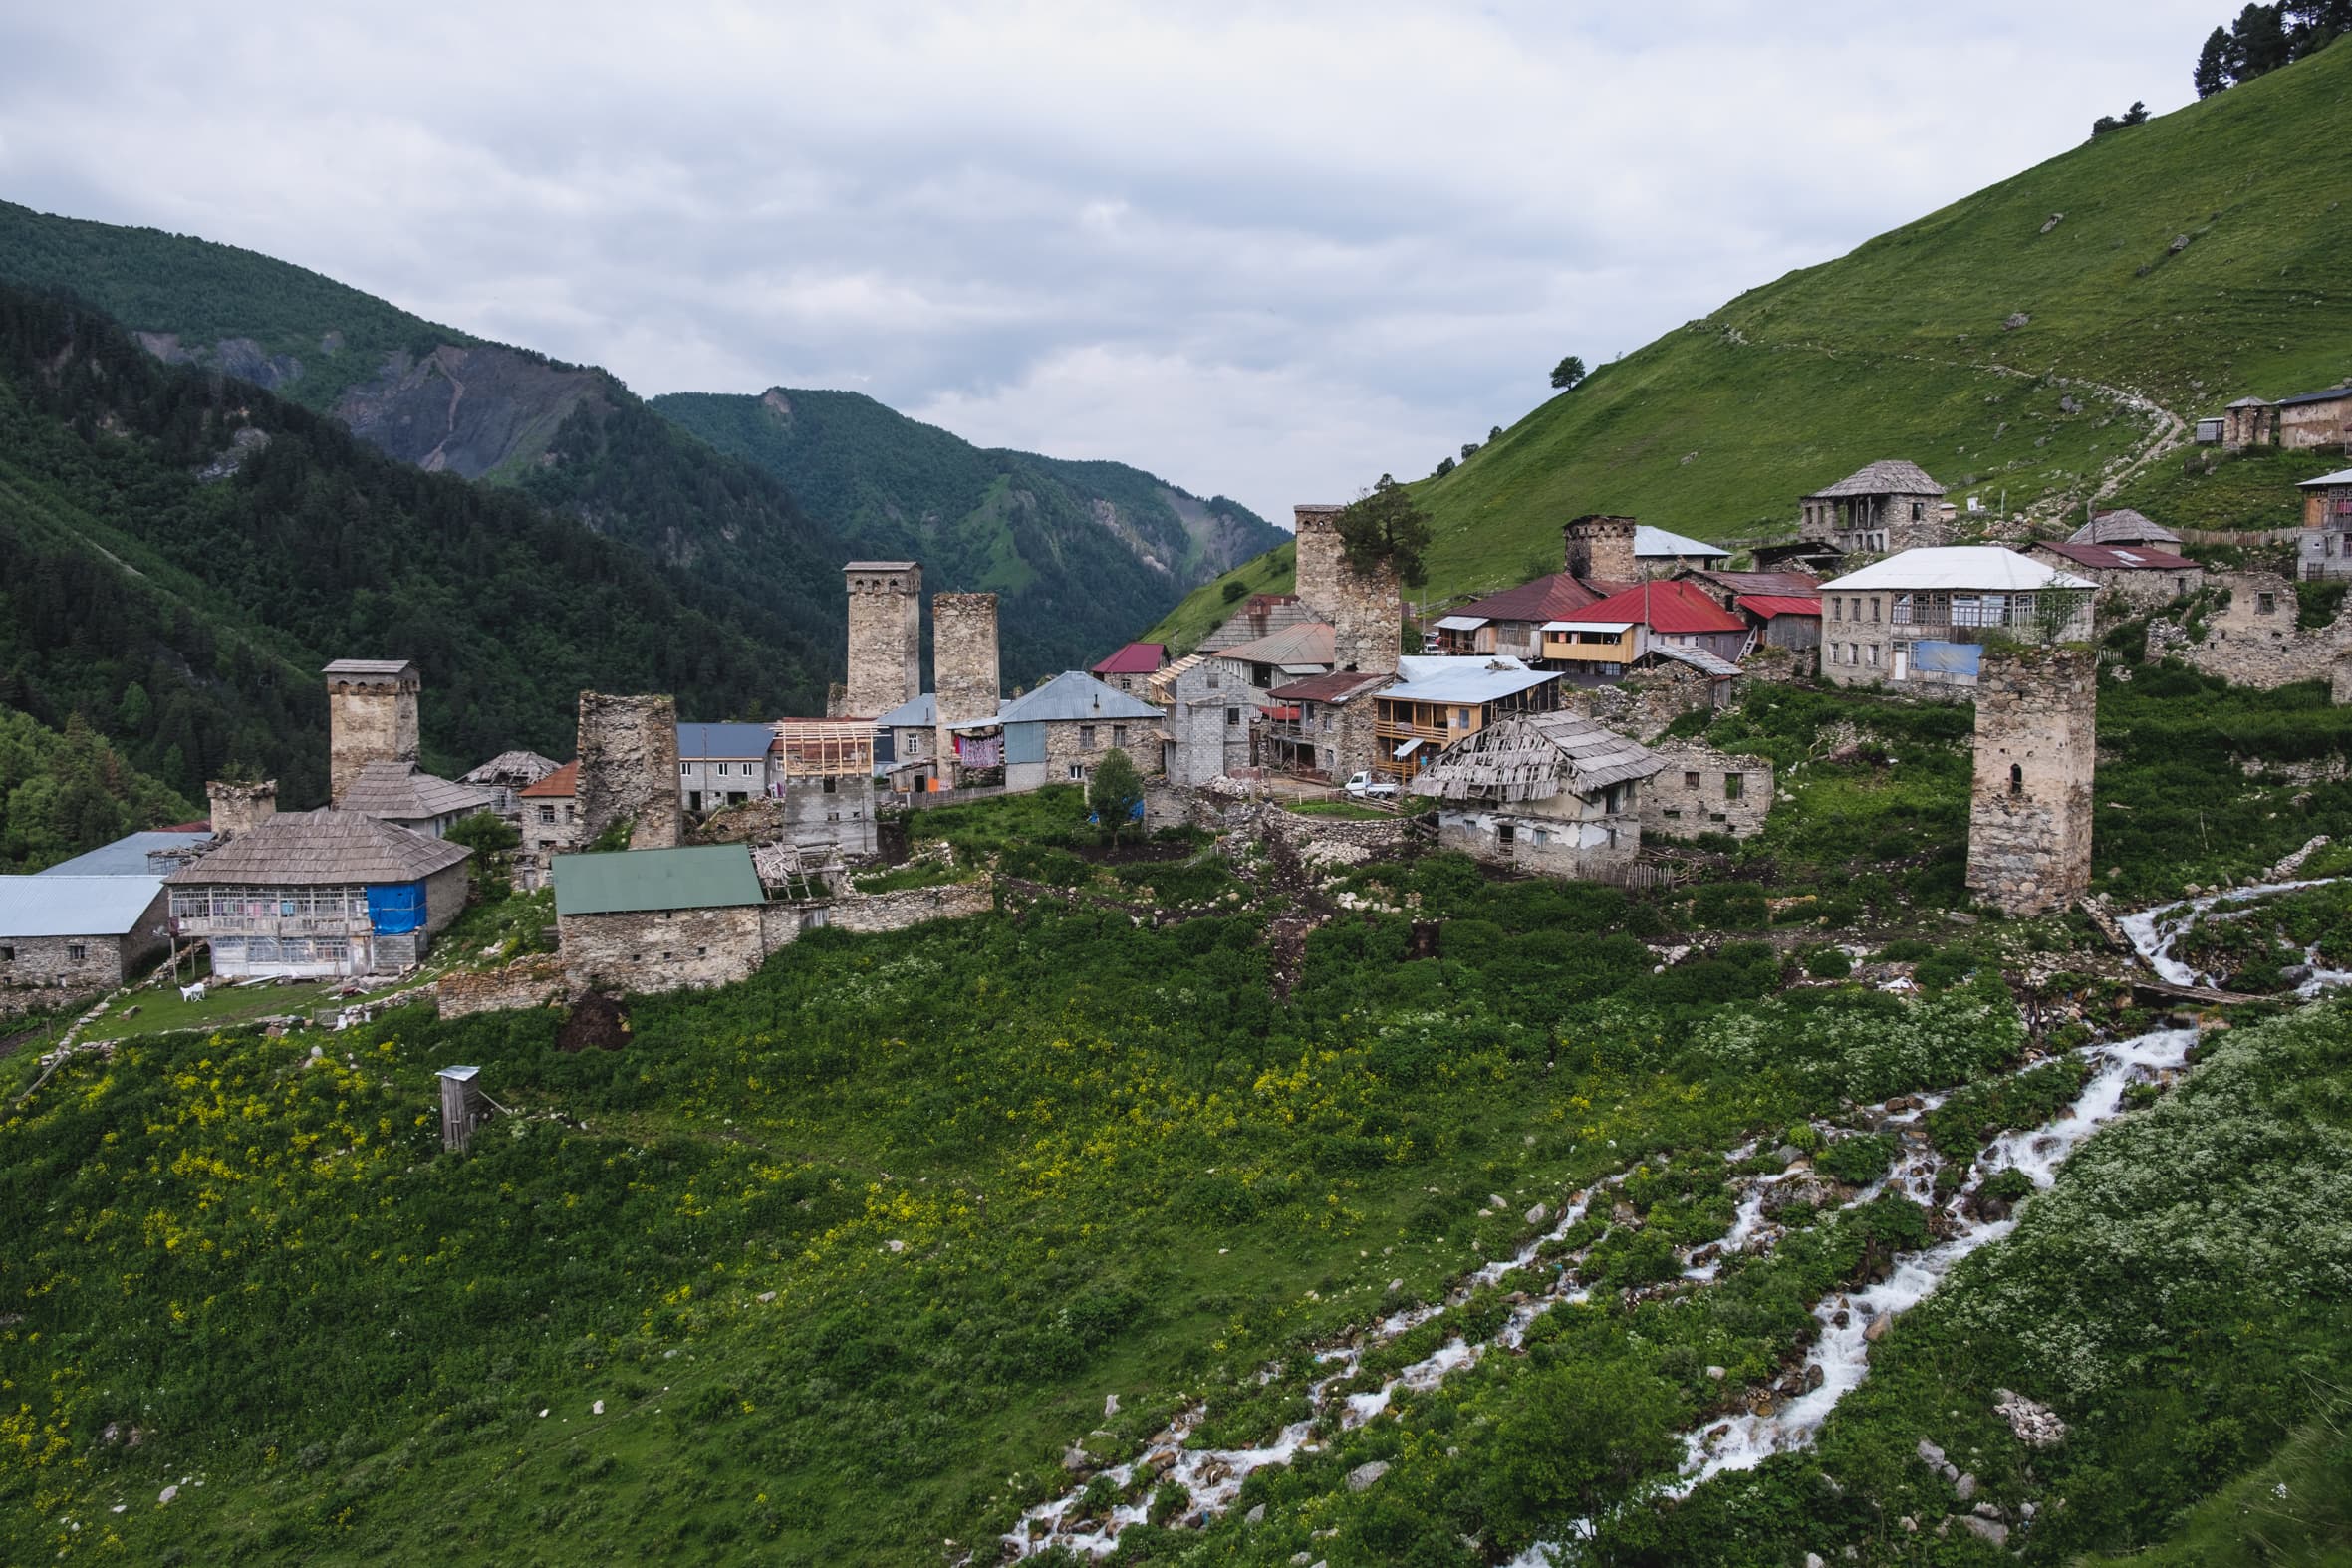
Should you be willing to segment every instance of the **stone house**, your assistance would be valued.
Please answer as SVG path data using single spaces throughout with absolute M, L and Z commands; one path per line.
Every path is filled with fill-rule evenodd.
M 1876 555 L 1946 544 L 1951 531 L 1943 513 L 1947 490 L 1916 464 L 1898 459 L 1882 459 L 1868 464 L 1839 482 L 1800 499 L 1800 533 L 1803 538 L 1830 541 L 1847 555 Z
M 519 824 L 521 814 L 520 791 L 555 771 L 559 765 L 553 760 L 526 750 L 511 750 L 498 756 L 461 776 L 457 783 L 488 791 L 490 798 L 488 809 L 512 824 Z
M 1643 786 L 1665 765 L 1654 752 L 1579 715 L 1553 712 L 1506 715 L 1449 745 L 1408 786 L 1413 794 L 1438 803 L 1438 844 L 1492 863 L 1513 865 L 1560 878 L 1603 878 L 1631 867 L 1640 849 Z
M 2096 584 L 2026 555 L 1994 546 L 1951 546 L 1908 550 L 1824 584 L 1821 675 L 1837 685 L 1879 685 L 1931 695 L 1972 688 L 1978 675 L 1981 646 L 1987 634 L 2026 643 L 2083 641 L 2090 637 Z
M 1819 593 L 1796 595 L 1770 594 L 1744 594 L 1737 597 L 1731 608 L 1749 624 L 1758 647 L 1803 651 L 1817 650 L 1822 640 L 1822 601 Z
M 1651 743 L 1650 749 L 1663 766 L 1642 788 L 1640 823 L 1644 835 L 1692 838 L 1709 831 L 1746 839 L 1763 830 L 1775 796 L 1774 771 L 1769 758 L 1721 752 L 1692 739 L 1668 739 Z
M 938 788 L 937 735 L 937 706 L 934 694 L 923 692 L 875 720 L 875 756 L 878 775 L 890 790 L 897 793 L 921 793 Z
M 1139 695 L 1148 688 L 1151 677 L 1169 663 L 1166 644 L 1131 642 L 1093 666 L 1090 672 L 1106 683 L 1132 695 Z
M 954 726 L 967 758 L 973 741 L 998 740 L 1006 790 L 1030 791 L 1050 782 L 1085 783 L 1102 757 L 1114 748 L 1125 751 L 1140 773 L 1150 775 L 1161 772 L 1163 732 L 1168 716 L 1159 708 L 1109 686 L 1083 671 L 1061 672 L 1024 695 L 1005 703 L 991 718 Z
M 770 758 L 776 734 L 771 725 L 755 723 L 681 723 L 676 726 L 678 791 L 681 804 L 686 812 L 697 815 L 768 794 L 772 780 Z
M 364 764 L 346 783 L 338 808 L 377 819 L 427 837 L 440 838 L 450 826 L 467 817 L 493 809 L 494 791 L 455 783 L 424 772 L 414 762 L 377 761 Z
M 210 942 L 213 973 L 224 978 L 358 975 L 395 971 L 422 958 L 432 937 L 457 917 L 467 899 L 469 850 L 360 813 L 329 810 L 274 815 L 166 878 L 172 931 L 180 939 Z
M 2329 447 L 2352 449 L 2352 384 L 2282 398 L 2274 405 L 2278 444 L 2285 449 L 2311 449 Z
M 1745 619 L 1716 603 L 1693 581 L 1678 579 L 1646 582 L 1590 604 L 1572 619 L 1547 623 L 1542 630 L 1542 664 L 1563 671 L 1565 679 L 1579 685 L 1615 681 L 1656 653 L 1683 650 L 1735 668 L 1754 635 Z
M 2208 587 L 2223 589 L 2227 600 L 2206 613 L 2204 641 L 2192 642 L 2183 630 L 2161 620 L 2150 627 L 2149 653 L 2176 656 L 2201 671 L 2239 685 L 2267 688 L 2313 679 L 2329 679 L 2346 635 L 2342 624 L 2305 632 L 2298 627 L 2298 602 L 2293 582 L 2265 571 L 2208 575 Z
M 1554 712 L 1562 705 L 1562 678 L 1558 671 L 1531 669 L 1516 659 L 1421 656 L 1402 659 L 1399 682 L 1374 691 L 1374 771 L 1407 782 L 1432 765 L 1439 753 L 1505 717 Z
M 2149 546 L 2095 545 L 2043 541 L 2033 544 L 2027 553 L 2033 558 L 2098 585 L 2105 604 L 2141 611 L 2153 609 L 2200 590 L 2206 581 L 2203 565 L 2173 552 Z
M 2180 536 L 2135 510 L 2126 508 L 2099 513 L 2069 536 L 2067 543 L 2077 545 L 2096 545 L 2134 548 L 2152 546 L 2177 552 L 2183 543 Z
M 851 856 L 873 855 L 877 847 L 874 722 L 863 720 L 785 719 L 775 725 L 768 796 L 782 804 L 785 837 L 801 850 L 836 850 Z
M 1200 653 L 1173 663 L 1151 686 L 1154 701 L 1166 708 L 1162 768 L 1172 784 L 1195 788 L 1251 766 L 1250 721 L 1258 699 L 1237 667 L 1217 655 Z
M 1338 781 L 1372 768 L 1376 749 L 1374 693 L 1392 684 L 1395 677 L 1375 672 L 1337 671 L 1278 686 L 1268 693 L 1275 706 L 1267 710 L 1259 747 L 1260 764 Z
M 1584 579 L 1565 571 L 1534 579 L 1526 584 L 1462 605 L 1434 623 L 1441 653 L 1457 656 L 1502 655 L 1532 663 L 1540 658 L 1541 627 L 1548 622 L 1571 618 L 1590 605 L 1628 584 Z
M 85 994 L 111 990 L 128 983 L 164 956 L 168 948 L 168 924 L 162 879 L 152 875 L 63 875 L 0 876 L 0 1016 L 57 1001 L 56 991 Z
M 2345 469 L 2303 482 L 2303 531 L 2297 541 L 2297 574 L 2304 581 L 2352 577 L 2352 469 Z
M 516 885 L 526 891 L 545 886 L 553 857 L 583 848 L 582 826 L 577 795 L 578 763 L 567 763 L 518 792 L 520 842 L 515 858 Z
M 560 951 L 568 983 L 576 994 L 607 988 L 639 993 L 730 984 L 753 974 L 771 950 L 762 922 L 768 902 L 746 845 L 724 844 L 558 857 L 553 870 Z
M 2229 403 L 2222 414 L 2221 442 L 2228 451 L 2273 444 L 2277 434 L 2277 414 L 2271 403 L 2250 395 Z

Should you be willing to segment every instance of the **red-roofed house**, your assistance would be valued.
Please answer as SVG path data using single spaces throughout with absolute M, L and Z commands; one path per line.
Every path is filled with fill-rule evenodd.
M 1590 683 L 1620 680 L 1634 664 L 1655 655 L 1698 663 L 1711 673 L 1730 673 L 1749 646 L 1752 635 L 1747 621 L 1720 606 L 1697 585 L 1686 580 L 1648 582 L 1591 603 L 1571 617 L 1548 622 L 1542 629 L 1542 659 L 1547 666 L 1562 669 L 1573 682 Z
M 527 891 L 545 885 L 552 855 L 579 850 L 581 830 L 577 799 L 578 765 L 577 761 L 568 763 L 519 790 L 516 797 L 520 813 L 521 842 L 515 858 L 514 876 L 517 887 Z
M 1459 607 L 1435 623 L 1441 653 L 1462 655 L 1501 654 L 1532 660 L 1540 657 L 1540 629 L 1545 622 L 1567 618 L 1625 585 L 1584 579 L 1562 571 Z
M 2096 583 L 2110 600 L 2149 610 L 2198 591 L 2205 584 L 2202 565 L 2171 551 L 2151 546 L 2099 545 L 2046 541 L 2033 544 L 2027 554 L 2053 567 Z
M 1091 672 L 1105 683 L 1132 694 L 1140 694 L 1151 678 L 1169 663 L 1166 644 L 1131 642 L 1092 667 Z
M 1747 619 L 1761 646 L 1803 650 L 1818 648 L 1821 638 L 1822 601 L 1818 593 L 1810 594 L 1742 594 L 1735 599 L 1733 609 Z
M 1335 781 L 1372 768 L 1375 755 L 1375 706 L 1371 694 L 1394 683 L 1395 676 L 1376 672 L 1337 671 L 1275 686 L 1267 696 L 1282 706 L 1269 710 L 1262 730 L 1261 765 L 1312 773 Z

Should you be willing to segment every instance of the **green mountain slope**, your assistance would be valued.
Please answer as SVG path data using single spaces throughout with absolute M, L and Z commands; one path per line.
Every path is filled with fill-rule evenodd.
M 2187 422 L 2248 392 L 2273 398 L 2352 378 L 2352 301 L 2343 258 L 2352 251 L 2352 167 L 2301 150 L 2352 120 L 2352 48 L 2339 47 L 2165 117 L 2102 136 L 1825 263 L 1752 290 L 1556 394 L 1447 475 L 1416 486 L 1435 523 L 1431 593 L 1467 593 L 1523 579 L 1536 558 L 1557 567 L 1560 522 L 1593 511 L 1628 513 L 1679 532 L 1717 539 L 1792 532 L 1798 498 L 1879 457 L 1910 457 L 1962 496 L 2054 515 L 2110 486 L 2117 501 L 2188 505 L 2214 523 L 2161 457 L 2135 468 Z M 1180 628 L 1205 614 L 1213 587 L 1163 624 Z M 2280 522 L 2265 505 L 2246 520 Z
M 521 496 L 395 463 L 325 417 L 186 368 L 165 366 L 81 304 L 0 286 L 0 700 L 61 731 L 79 714 L 134 764 L 190 799 L 233 763 L 274 773 L 288 805 L 313 805 L 325 795 L 325 706 L 316 670 L 331 656 L 377 653 L 415 657 L 425 671 L 424 725 L 427 763 L 453 769 L 516 745 L 568 756 L 580 688 L 674 690 L 687 712 L 742 714 L 806 709 L 822 700 L 824 655 L 802 625 L 608 539 Z
M 35 871 L 132 831 L 201 818 L 204 812 L 187 798 L 132 768 L 87 723 L 76 716 L 62 734 L 0 704 L 0 874 Z
M 1257 515 L 1221 496 L 1202 501 L 1147 473 L 1116 462 L 1073 462 L 1002 449 L 983 449 L 853 392 L 773 389 L 763 395 L 673 394 L 653 399 L 653 408 L 718 448 L 754 463 L 782 482 L 804 505 L 876 555 L 919 557 L 931 585 L 1004 594 L 1000 623 L 1006 664 L 1035 669 L 1083 666 L 1129 637 L 1185 590 L 1273 546 L 1283 535 Z

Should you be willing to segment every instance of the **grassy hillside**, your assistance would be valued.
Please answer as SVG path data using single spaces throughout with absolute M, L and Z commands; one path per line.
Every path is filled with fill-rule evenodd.
M 653 399 L 653 407 L 720 449 L 758 465 L 865 551 L 884 558 L 918 557 L 933 589 L 993 590 L 1006 597 L 999 619 L 1005 663 L 1026 673 L 1089 665 L 1201 580 L 1262 552 L 1281 535 L 1257 516 L 1222 496 L 1203 502 L 1143 471 L 1112 462 L 1071 462 L 1003 449 L 983 449 L 852 392 L 775 389 L 763 395 L 675 394 Z
M 1235 611 L 1248 594 L 1289 593 L 1296 587 L 1296 545 L 1286 542 L 1260 556 L 1243 563 L 1190 593 L 1144 635 L 1142 640 L 1167 643 L 1176 657 L 1187 653 Z

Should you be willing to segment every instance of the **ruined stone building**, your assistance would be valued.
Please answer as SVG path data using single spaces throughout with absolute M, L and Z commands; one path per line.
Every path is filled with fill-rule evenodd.
M 487 791 L 491 797 L 488 809 L 511 824 L 519 824 L 521 811 L 518 792 L 555 771 L 559 763 L 528 750 L 510 750 L 460 776 L 458 783 Z
M 1965 885 L 1988 903 L 2019 916 L 2062 909 L 2088 891 L 2091 874 L 2096 726 L 2095 659 L 2090 650 L 2075 648 L 2003 648 L 1986 650 L 1975 688 L 1974 764 Z
M 919 564 L 913 561 L 851 561 L 844 568 L 848 597 L 848 678 L 835 716 L 874 717 L 893 710 L 920 693 L 920 615 L 922 582 Z
M 406 660 L 338 659 L 323 669 L 329 697 L 331 798 L 338 806 L 361 769 L 374 762 L 417 763 L 420 755 L 419 700 L 422 679 L 414 664 Z
M 165 878 L 172 929 L 182 941 L 209 941 L 213 973 L 224 978 L 358 975 L 395 971 L 424 957 L 431 938 L 457 917 L 468 897 L 467 849 L 361 814 L 330 809 L 272 816 Z
M 1488 861 L 1564 878 L 1605 878 L 1631 867 L 1640 849 L 1642 788 L 1664 765 L 1656 753 L 1579 715 L 1553 712 L 1506 715 L 1450 744 L 1408 786 L 1413 794 L 1438 803 L 1438 845 Z
M 667 695 L 616 695 L 584 691 L 579 698 L 577 797 L 583 842 L 593 842 L 616 822 L 631 823 L 631 848 L 669 848 L 681 842 L 683 826 L 675 705 Z
M 1301 604 L 1332 628 L 1336 668 L 1391 674 L 1398 668 L 1403 633 L 1403 593 L 1394 569 L 1385 563 L 1371 572 L 1361 572 L 1347 562 L 1338 529 L 1341 506 L 1302 505 L 1295 508 L 1297 592 Z
M 1875 555 L 1945 545 L 1952 535 L 1943 511 L 1947 490 L 1917 465 L 1897 458 L 1873 461 L 1837 483 L 1800 499 L 1800 538 L 1832 542 L 1846 555 Z
M 2168 550 L 2150 546 L 2092 545 L 2043 541 L 2031 546 L 2028 555 L 2057 569 L 2097 585 L 2105 606 L 2138 612 L 2153 609 L 2200 590 L 2206 579 L 2202 564 Z
M 1663 765 L 1643 786 L 1639 818 L 1644 835 L 1691 839 L 1706 832 L 1746 839 L 1763 830 L 1775 797 L 1774 767 L 1768 758 L 1721 752 L 1695 740 L 1671 739 L 1651 742 L 1650 749 Z
M 2181 626 L 2166 619 L 2151 623 L 2147 650 L 2151 657 L 2174 656 L 2203 672 L 2239 685 L 2267 688 L 2308 680 L 2329 678 L 2348 630 L 2342 622 L 2307 631 L 2298 626 L 2298 602 L 2293 582 L 2272 572 L 2240 572 L 2209 574 L 2207 586 L 2222 590 L 2221 601 L 2206 612 L 2204 640 L 2195 642 Z
M 1821 676 L 1838 685 L 1880 685 L 1927 695 L 1960 694 L 1976 683 L 1985 633 L 2024 643 L 2073 643 L 2090 637 L 2096 584 L 2023 554 L 1993 546 L 1950 546 L 1906 551 L 1823 584 Z
M 140 975 L 166 954 L 168 933 L 162 879 L 152 875 L 50 875 L 0 876 L 0 1017 L 62 1001 L 60 994 L 85 995 L 114 989 Z
M 2352 384 L 2287 396 L 2270 403 L 2251 395 L 2232 402 L 2223 412 L 2222 444 L 2230 450 L 2273 445 L 2289 450 L 2337 447 L 2352 449 Z
M 208 781 L 207 786 L 209 805 L 209 828 L 214 836 L 224 839 L 252 828 L 276 813 L 277 784 L 274 779 L 256 782 Z
M 1336 671 L 1278 685 L 1267 693 L 1272 706 L 1263 710 L 1258 747 L 1261 766 L 1314 775 L 1335 784 L 1373 767 L 1377 743 L 1375 693 L 1393 684 L 1394 676 L 1358 671 Z
M 988 719 L 998 711 L 1002 694 L 998 654 L 998 599 L 994 593 L 942 593 L 933 597 L 934 691 L 937 719 L 935 752 L 942 781 L 952 784 L 996 781 L 1005 763 L 995 748 L 976 738 L 967 754 L 957 743 L 957 726 Z
M 2277 414 L 2272 405 L 2258 397 L 2246 396 L 2231 402 L 2222 415 L 2221 443 L 2230 450 L 2275 444 L 2277 431 Z

